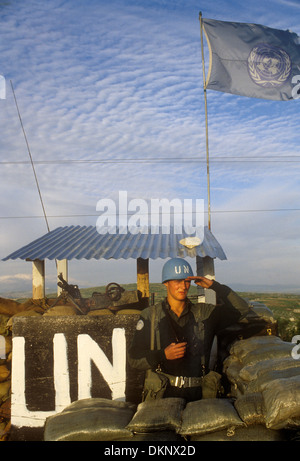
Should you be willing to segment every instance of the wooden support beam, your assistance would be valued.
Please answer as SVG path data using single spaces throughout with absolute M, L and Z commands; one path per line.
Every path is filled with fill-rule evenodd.
M 213 280 L 215 279 L 214 260 L 213 258 L 207 257 L 202 258 L 197 255 L 196 260 L 197 275 L 203 276 Z M 204 302 L 210 304 L 216 305 L 217 300 L 216 299 L 216 294 L 213 290 L 209 289 L 203 289 L 202 287 L 198 287 L 198 302 Z M 217 338 L 215 335 L 213 342 L 210 355 L 209 366 L 210 369 L 214 369 L 217 362 L 218 344 Z
M 209 257 L 202 258 L 198 256 L 196 258 L 197 275 L 206 277 L 212 280 L 215 280 L 214 259 Z M 198 302 L 204 302 L 216 305 L 216 293 L 212 290 L 199 287 L 198 292 Z
M 149 259 L 138 258 L 137 261 L 137 289 L 141 294 L 143 302 L 143 306 L 146 307 L 149 303 L 149 295 L 150 291 L 149 284 Z
M 62 259 L 64 260 L 57 260 L 57 275 L 59 275 L 61 273 L 65 281 L 68 282 L 68 263 L 67 259 Z M 57 287 L 57 296 L 59 296 L 61 294 L 62 290 L 62 288 L 58 286 Z M 59 281 L 58 278 L 57 281 Z
M 45 261 L 43 260 L 34 260 L 32 263 L 32 295 L 33 299 L 40 299 L 45 298 Z

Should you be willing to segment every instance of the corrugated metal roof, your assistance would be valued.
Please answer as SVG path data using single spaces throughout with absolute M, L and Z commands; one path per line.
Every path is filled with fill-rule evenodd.
M 225 254 L 222 248 L 208 228 L 204 228 L 204 238 L 201 244 L 192 249 L 187 248 L 179 242 L 190 235 L 184 233 L 178 234 L 171 232 L 167 234 L 163 233 L 161 227 L 158 234 L 149 233 L 145 234 L 122 233 L 110 234 L 108 233 L 100 234 L 95 226 L 67 226 L 57 228 L 7 256 L 2 261 L 13 259 L 33 260 L 56 259 L 60 260 L 65 259 L 69 260 L 74 259 L 122 259 L 135 258 L 152 259 L 174 257 L 194 257 L 197 255 L 201 257 L 207 256 L 223 260 L 227 259 Z

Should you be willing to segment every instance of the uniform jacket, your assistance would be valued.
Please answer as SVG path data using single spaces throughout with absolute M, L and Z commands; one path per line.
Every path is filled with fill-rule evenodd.
M 159 364 L 163 372 L 177 376 L 202 376 L 202 364 L 208 369 L 209 358 L 214 337 L 219 331 L 238 321 L 242 315 L 248 314 L 249 308 L 247 302 L 226 286 L 214 281 L 211 287 L 222 301 L 222 305 L 215 305 L 203 303 L 194 304 L 187 299 L 185 308 L 179 319 L 171 309 L 166 300 L 145 309 L 141 313 L 132 342 L 128 352 L 128 359 L 131 366 L 141 370 L 156 369 Z M 181 342 L 187 340 L 187 352 L 183 358 L 174 360 L 167 360 L 164 353 L 164 349 L 173 342 Z M 155 319 L 154 323 L 155 337 L 154 351 L 150 348 L 151 336 L 151 318 L 155 309 Z

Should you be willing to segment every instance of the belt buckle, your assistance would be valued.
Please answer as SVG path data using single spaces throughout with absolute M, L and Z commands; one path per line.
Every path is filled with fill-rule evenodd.
M 182 376 L 177 376 L 175 380 L 175 386 L 179 388 L 183 388 L 185 384 L 185 378 Z

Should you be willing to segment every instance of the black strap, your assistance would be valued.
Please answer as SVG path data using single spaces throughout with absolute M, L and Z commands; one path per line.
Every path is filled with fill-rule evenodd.
M 167 307 L 164 304 L 163 308 L 166 315 L 166 318 L 173 333 L 175 337 L 176 343 L 182 342 L 179 339 L 174 325 L 175 323 L 170 314 Z
M 155 349 L 154 345 L 155 337 L 155 324 L 157 320 L 156 317 L 157 317 L 156 306 L 153 306 L 153 309 L 151 319 L 151 350 Z M 182 341 L 179 341 L 178 336 L 174 327 L 174 323 L 175 323 L 170 314 L 167 307 L 166 306 L 164 301 L 162 305 L 164 311 L 166 315 L 167 320 L 174 335 L 177 343 Z M 203 350 L 200 356 L 200 360 L 202 371 L 203 376 L 209 371 L 206 366 L 205 362 L 204 347 L 204 329 L 201 329 L 201 338 L 200 338 L 202 346 L 203 346 Z M 199 320 L 196 315 L 196 321 L 198 325 Z

